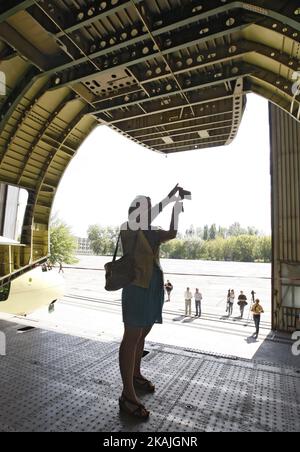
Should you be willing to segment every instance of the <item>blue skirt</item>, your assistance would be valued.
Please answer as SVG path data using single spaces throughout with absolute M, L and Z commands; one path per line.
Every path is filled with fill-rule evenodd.
M 162 324 L 162 313 L 164 302 L 164 284 L 162 271 L 156 266 L 154 266 L 153 273 L 149 288 L 147 289 L 132 285 L 125 288 L 122 293 L 122 301 L 123 321 L 126 326 L 138 328 L 146 328 L 151 327 L 156 323 Z

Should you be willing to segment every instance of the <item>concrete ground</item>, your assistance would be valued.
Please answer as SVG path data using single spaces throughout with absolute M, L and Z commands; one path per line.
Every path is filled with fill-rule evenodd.
M 149 337 L 149 341 L 187 348 L 193 348 L 210 353 L 235 356 L 250 359 L 258 355 L 267 360 L 271 357 L 268 345 L 274 335 L 271 331 L 271 288 L 269 276 L 270 266 L 258 264 L 248 264 L 175 261 L 163 261 L 166 277 L 171 279 L 174 286 L 171 303 L 164 303 L 164 325 L 155 325 Z M 120 292 L 109 293 L 104 290 L 104 272 L 91 267 L 101 268 L 108 258 L 96 258 L 92 256 L 80 262 L 89 265 L 89 269 L 73 268 L 65 269 L 65 298 L 57 303 L 55 312 L 50 316 L 44 311 L 35 313 L 26 319 L 20 318 L 12 319 L 24 324 L 82 336 L 87 338 L 120 341 L 123 333 Z M 226 313 L 226 296 L 229 287 L 235 288 L 237 294 L 243 289 L 249 298 L 253 287 L 261 299 L 265 310 L 261 325 L 261 333 L 258 341 L 253 340 L 254 326 L 249 306 L 245 309 L 245 317 L 241 321 L 239 307 L 235 304 L 233 316 L 229 319 Z M 184 317 L 184 291 L 188 284 L 193 290 L 198 286 L 203 294 L 202 319 L 195 318 L 195 308 L 193 303 L 192 317 Z M 277 353 L 273 358 L 278 362 L 287 360 L 285 344 L 291 349 L 291 337 L 281 337 L 277 336 Z M 288 360 L 293 366 L 297 360 L 289 351 Z M 186 275 L 177 274 L 183 267 Z M 196 269 L 200 274 L 194 274 Z M 222 276 L 215 275 L 222 272 Z

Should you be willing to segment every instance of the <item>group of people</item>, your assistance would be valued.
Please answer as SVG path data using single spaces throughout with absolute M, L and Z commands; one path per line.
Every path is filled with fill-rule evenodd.
M 52 271 L 53 267 L 50 261 L 48 261 L 42 264 L 42 271 L 45 272 Z
M 260 300 L 257 298 L 255 298 L 255 293 L 253 290 L 251 293 L 251 306 L 250 311 L 252 314 L 255 325 L 256 331 L 253 336 L 257 339 L 259 334 L 261 318 L 261 316 L 264 312 L 264 310 L 260 303 Z M 227 296 L 227 303 L 226 310 L 229 318 L 233 314 L 233 310 L 235 299 L 235 291 L 229 288 Z M 240 310 L 241 316 L 241 320 L 244 316 L 245 307 L 248 305 L 247 298 L 242 290 L 238 298 L 238 303 Z
M 228 313 L 228 317 L 229 317 L 233 314 L 233 310 L 236 296 L 234 290 L 229 288 L 227 296 L 226 312 Z M 241 320 L 244 316 L 244 312 L 247 305 L 248 305 L 247 298 L 243 291 L 241 291 L 239 296 L 238 297 L 238 305 L 240 309 L 241 316 Z
M 197 287 L 193 295 L 191 290 L 188 286 L 184 294 L 185 304 L 185 317 L 192 317 L 192 300 L 196 301 L 195 302 L 195 317 L 200 318 L 202 314 L 202 305 L 203 295 Z M 257 338 L 259 333 L 261 316 L 264 312 L 259 299 L 255 299 L 255 292 L 252 290 L 251 295 L 252 299 L 250 311 L 253 315 L 254 320 L 256 329 L 256 333 L 253 335 Z M 227 295 L 226 312 L 228 313 L 228 317 L 232 316 L 236 297 L 234 289 L 229 289 Z M 238 297 L 238 304 L 240 311 L 240 318 L 243 319 L 244 317 L 245 309 L 248 304 L 247 297 L 243 291 L 240 291 L 240 295 Z M 165 290 L 167 294 L 167 302 L 171 302 L 171 294 L 174 288 L 173 284 L 168 280 L 165 284 Z
M 200 318 L 202 314 L 202 303 L 203 297 L 201 292 L 200 292 L 198 288 L 196 290 L 194 294 L 193 296 L 193 294 L 189 287 L 188 287 L 185 292 L 184 296 L 185 300 L 185 316 L 191 316 L 192 314 L 192 301 L 194 298 L 195 302 L 196 317 Z
M 49 261 L 48 261 L 42 264 L 42 271 L 45 272 L 51 271 L 53 270 L 53 266 L 51 262 Z M 59 266 L 59 273 L 64 273 L 63 266 L 63 265 L 60 261 Z
M 192 301 L 194 298 L 195 302 L 195 313 L 196 311 L 195 317 L 196 317 L 200 318 L 202 314 L 202 302 L 203 298 L 202 294 L 198 288 L 195 289 L 195 293 L 194 294 L 192 293 L 190 288 L 188 287 L 185 292 L 184 294 L 185 304 L 185 316 L 187 317 L 192 315 Z M 165 290 L 167 294 L 167 298 L 166 302 L 170 302 L 171 300 L 171 294 L 174 288 L 172 284 L 168 279 L 165 285 Z

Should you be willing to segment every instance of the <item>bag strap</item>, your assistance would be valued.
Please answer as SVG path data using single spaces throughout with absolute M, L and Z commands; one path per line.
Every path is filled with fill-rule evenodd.
M 113 261 L 114 262 L 116 261 L 119 247 L 121 238 L 121 233 L 120 231 L 118 238 L 117 243 L 114 254 Z M 135 238 L 133 248 L 133 254 L 134 254 L 136 249 L 138 237 L 138 232 L 140 231 L 137 231 L 136 235 L 135 233 Z
M 119 234 L 116 247 L 115 250 L 113 260 L 113 262 L 115 262 L 117 257 L 119 246 L 121 237 L 121 233 L 119 233 Z

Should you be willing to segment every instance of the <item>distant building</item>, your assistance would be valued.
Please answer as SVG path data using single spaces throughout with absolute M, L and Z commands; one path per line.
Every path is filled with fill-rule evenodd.
M 78 238 L 77 236 L 77 242 L 78 244 L 76 253 L 79 255 L 93 255 L 93 251 L 91 247 L 91 244 L 88 238 Z

